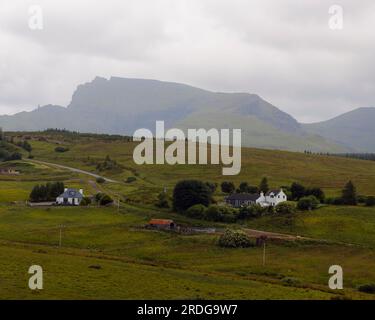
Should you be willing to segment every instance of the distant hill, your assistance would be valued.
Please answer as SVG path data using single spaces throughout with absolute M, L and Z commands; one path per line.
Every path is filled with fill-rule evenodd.
M 272 105 L 255 94 L 241 93 L 216 93 L 182 84 L 154 80 L 134 79 L 113 77 L 108 80 L 104 78 L 97 77 L 91 82 L 78 86 L 72 97 L 72 101 L 66 108 L 59 106 L 48 105 L 29 112 L 22 112 L 12 116 L 0 116 L 0 124 L 6 131 L 29 131 L 42 130 L 48 128 L 62 128 L 84 132 L 119 134 L 132 135 L 134 131 L 140 128 L 147 128 L 154 129 L 156 120 L 165 120 L 166 127 L 193 128 L 241 128 L 243 132 L 243 142 L 244 146 L 302 151 L 307 149 L 320 152 L 344 152 L 348 149 L 315 134 L 308 134 L 293 117 Z
M 306 131 L 312 134 L 318 134 L 326 138 L 336 142 L 347 148 L 349 148 L 357 152 L 375 152 L 375 108 L 358 108 L 327 121 L 310 124 L 303 124 L 302 128 Z

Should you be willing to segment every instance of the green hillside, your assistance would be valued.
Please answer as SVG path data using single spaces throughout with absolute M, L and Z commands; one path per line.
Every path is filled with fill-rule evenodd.
M 23 161 L 0 162 L 1 167 L 13 167 L 21 173 L 14 176 L 0 175 L 0 266 L 4 276 L 0 290 L 0 297 L 7 299 L 113 299 L 336 299 L 340 298 L 372 299 L 374 295 L 359 293 L 358 286 L 375 282 L 374 230 L 375 222 L 375 208 L 326 206 L 311 212 L 297 212 L 294 224 L 285 224 L 285 217 L 265 217 L 247 220 L 240 224 L 228 224 L 190 219 L 169 209 L 160 209 L 155 206 L 157 195 L 166 187 L 170 196 L 176 182 L 185 179 L 197 179 L 219 183 L 225 180 L 233 181 L 237 185 L 244 180 L 256 186 L 263 176 L 267 176 L 271 187 L 276 188 L 297 181 L 305 185 L 322 187 L 329 196 L 339 195 L 345 181 L 353 180 L 360 194 L 375 195 L 375 162 L 289 152 L 254 149 L 242 149 L 242 170 L 239 176 L 225 177 L 221 176 L 221 166 L 184 165 L 180 166 L 154 165 L 137 166 L 132 159 L 134 143 L 123 137 L 87 135 L 68 133 L 47 132 L 43 133 L 13 133 L 15 141 L 27 138 L 32 147 L 33 159 L 27 159 L 29 152 L 19 149 L 24 155 Z M 240 249 L 225 249 L 217 246 L 218 234 L 181 234 L 143 229 L 150 218 L 170 218 L 185 226 L 203 226 L 219 228 L 252 229 L 285 233 L 309 238 L 290 241 L 271 240 L 267 243 L 266 264 L 262 263 L 263 249 L 259 247 Z M 119 207 L 29 207 L 24 204 L 33 186 L 47 181 L 63 181 L 67 187 L 83 188 L 86 195 L 104 192 L 121 201 Z M 32 291 L 27 288 L 28 266 L 39 263 L 45 271 L 45 288 L 41 291 Z M 344 290 L 334 291 L 328 288 L 328 267 L 336 263 L 344 268 Z M 52 165 L 57 164 L 85 170 L 117 181 L 98 184 L 94 177 Z M 112 169 L 98 171 L 97 167 L 108 156 L 118 164 Z M 219 201 L 225 196 L 218 189 L 214 196 Z M 56 147 L 66 147 L 68 152 L 55 152 Z M 62 246 L 59 248 L 59 235 L 62 227 Z M 127 183 L 127 177 L 136 177 L 135 182 Z M 148 284 L 140 287 L 139 282 Z

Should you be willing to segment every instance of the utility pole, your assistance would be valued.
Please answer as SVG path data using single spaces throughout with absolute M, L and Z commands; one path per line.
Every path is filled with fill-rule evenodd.
M 62 245 L 62 230 L 64 226 L 65 225 L 60 225 L 59 238 L 59 247 L 63 246 Z
M 264 239 L 263 246 L 263 266 L 265 266 L 266 262 L 266 242 Z

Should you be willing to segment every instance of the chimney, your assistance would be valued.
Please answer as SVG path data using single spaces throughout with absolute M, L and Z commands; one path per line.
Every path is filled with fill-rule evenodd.
M 79 189 L 79 191 L 83 196 L 83 189 Z
M 260 193 L 260 197 L 264 197 L 264 192 L 262 190 Z
M 64 188 L 64 192 L 66 192 L 68 189 L 69 188 Z

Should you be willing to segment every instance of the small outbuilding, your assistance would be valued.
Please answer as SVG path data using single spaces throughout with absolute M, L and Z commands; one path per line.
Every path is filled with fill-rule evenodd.
M 170 230 L 175 229 L 176 225 L 174 221 L 169 219 L 151 219 L 148 224 L 148 227 L 157 229 Z
M 19 175 L 19 172 L 14 169 L 10 168 L 0 168 L 0 174 L 5 175 Z

